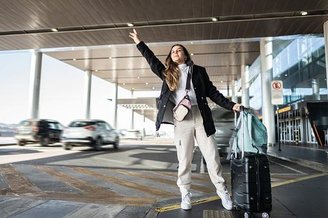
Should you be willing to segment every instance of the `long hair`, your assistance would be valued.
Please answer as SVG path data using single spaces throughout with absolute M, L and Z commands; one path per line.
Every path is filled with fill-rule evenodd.
M 183 45 L 179 44 L 176 44 L 172 46 L 168 55 L 165 61 L 165 64 L 166 68 L 164 73 L 165 79 L 165 80 L 171 92 L 177 89 L 179 82 L 179 80 L 181 73 L 177 63 L 174 62 L 171 57 L 171 54 L 173 47 L 178 46 L 180 46 L 182 49 L 186 57 L 185 63 L 189 66 L 192 67 L 193 62 L 192 61 L 190 55 L 188 51 Z

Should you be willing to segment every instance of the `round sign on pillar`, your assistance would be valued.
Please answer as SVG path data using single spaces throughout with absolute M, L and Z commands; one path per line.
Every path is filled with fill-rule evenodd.
M 271 82 L 271 101 L 273 105 L 279 105 L 283 104 L 283 82 L 280 80 L 275 80 Z

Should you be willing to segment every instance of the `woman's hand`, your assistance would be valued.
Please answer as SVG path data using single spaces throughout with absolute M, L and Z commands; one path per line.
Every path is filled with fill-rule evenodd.
M 233 106 L 232 110 L 235 112 L 240 112 L 242 105 L 237 103 Z
M 129 36 L 129 37 L 133 39 L 135 43 L 135 44 L 139 44 L 141 40 L 140 40 L 137 32 L 134 28 L 132 34 L 130 31 Z

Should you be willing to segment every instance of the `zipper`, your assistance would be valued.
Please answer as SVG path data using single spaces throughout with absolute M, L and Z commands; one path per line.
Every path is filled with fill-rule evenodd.
M 260 162 L 259 157 L 258 159 L 256 155 L 255 158 L 257 166 L 257 174 L 256 172 L 257 178 L 257 200 L 256 204 L 257 206 L 257 211 L 261 210 L 260 209 L 260 196 L 261 196 L 260 194 L 261 190 L 260 185 L 261 181 L 260 180 L 260 173 L 261 175 L 260 168 Z

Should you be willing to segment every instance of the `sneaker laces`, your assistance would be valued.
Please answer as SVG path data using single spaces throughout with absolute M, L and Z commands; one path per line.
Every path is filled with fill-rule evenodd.
M 221 199 L 223 207 L 229 210 L 231 210 L 232 206 L 232 203 L 231 198 L 227 189 L 226 188 L 221 191 L 217 191 L 217 193 Z
M 188 193 L 182 195 L 183 197 L 182 196 L 182 201 L 189 203 L 190 203 L 190 202 L 192 195 L 190 192 L 186 192 Z
M 225 199 L 223 200 L 230 200 L 230 196 L 228 191 L 229 190 L 225 189 L 221 192 L 225 195 L 223 195 Z

